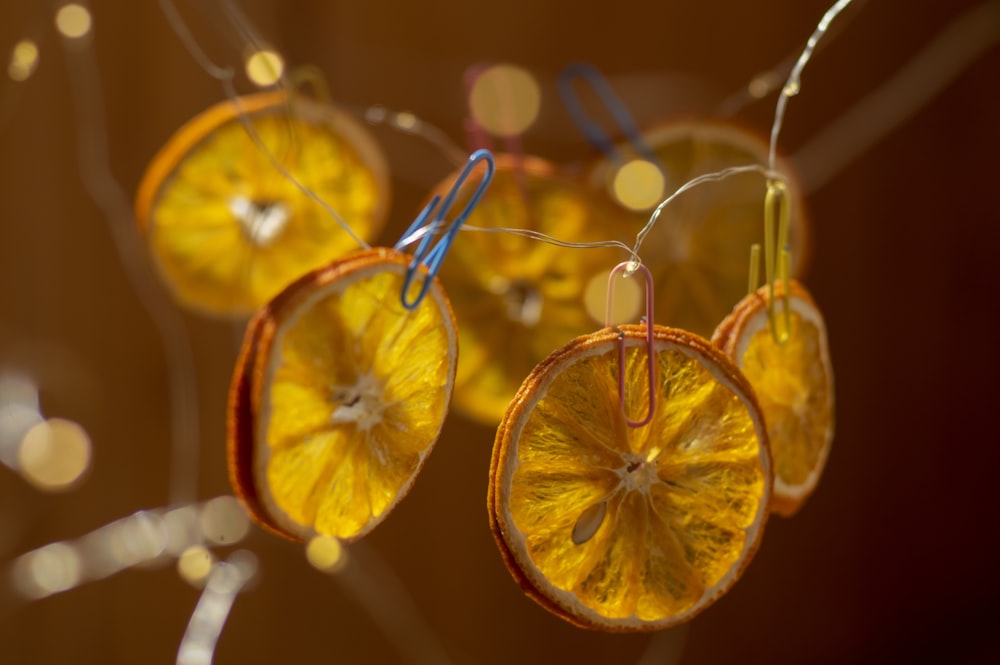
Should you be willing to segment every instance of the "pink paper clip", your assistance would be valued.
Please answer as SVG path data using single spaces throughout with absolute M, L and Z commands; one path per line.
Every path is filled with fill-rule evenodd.
M 649 270 L 643 264 L 631 261 L 618 264 L 609 274 L 605 323 L 607 327 L 612 327 L 612 317 L 614 297 L 614 280 L 618 274 L 627 271 L 633 273 L 637 270 L 641 270 L 645 278 L 646 313 L 645 317 L 649 401 L 648 412 L 642 421 L 634 421 L 629 418 L 625 404 L 625 339 L 624 332 L 619 332 L 618 345 L 618 384 L 619 400 L 626 423 L 632 427 L 640 427 L 649 423 L 653 417 L 655 405 L 656 367 L 654 345 L 653 316 L 654 312 L 653 279 Z
M 463 82 L 469 106 L 468 115 L 464 122 L 469 150 L 485 149 L 495 152 L 493 142 L 489 134 L 473 116 L 471 100 L 474 87 L 479 78 L 493 66 L 489 63 L 476 63 L 466 68 L 463 75 Z M 524 172 L 524 151 L 520 136 L 516 133 L 504 135 L 504 150 L 512 158 L 516 177 L 522 200 L 526 206 L 528 201 L 527 184 Z M 506 102 L 499 110 L 509 116 L 512 112 L 511 105 L 511 94 L 500 94 L 501 100 Z

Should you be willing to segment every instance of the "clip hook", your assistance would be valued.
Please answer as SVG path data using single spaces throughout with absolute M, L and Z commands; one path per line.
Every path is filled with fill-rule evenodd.
M 765 270 L 768 287 L 768 318 L 773 340 L 781 346 L 789 340 L 791 328 L 790 311 L 790 252 L 788 243 L 789 235 L 789 216 L 788 193 L 785 183 L 774 178 L 768 178 L 764 212 L 765 254 Z M 779 327 L 775 310 L 775 282 L 780 279 L 783 283 L 782 302 L 783 330 Z M 775 220 L 776 216 L 778 229 L 775 234 Z
M 614 279 L 620 273 L 632 274 L 637 270 L 642 270 L 645 280 L 646 313 L 645 317 L 646 329 L 646 344 L 649 400 L 648 411 L 644 419 L 640 421 L 634 421 L 629 418 L 625 404 L 625 341 L 623 331 L 618 336 L 618 384 L 619 400 L 626 423 L 631 427 L 642 427 L 652 420 L 655 404 L 656 364 L 654 346 L 653 313 L 654 309 L 653 279 L 648 267 L 633 260 L 618 264 L 609 274 L 605 323 L 606 327 L 611 327 L 614 297 Z
M 409 310 L 415 309 L 423 299 L 458 231 L 477 204 L 487 188 L 493 176 L 495 165 L 494 157 L 488 150 L 480 149 L 471 155 L 446 196 L 443 203 L 423 234 L 407 269 L 400 297 L 403 307 Z M 444 233 L 441 238 L 432 248 L 428 248 L 436 230 L 440 226 L 451 207 L 459 191 L 469 177 L 472 171 L 480 162 L 486 162 L 486 172 L 470 199 Z M 419 232 L 428 218 L 432 215 L 441 199 L 440 195 L 435 195 L 425 207 L 395 245 L 394 249 L 399 250 L 412 242 L 411 237 Z M 424 266 L 427 272 L 423 283 L 415 299 L 411 302 L 407 302 L 407 294 L 420 264 Z
M 621 157 L 612 140 L 599 125 L 587 116 L 573 88 L 573 81 L 579 78 L 587 81 L 596 92 L 633 148 L 645 159 L 654 164 L 663 171 L 662 165 L 655 153 L 642 137 L 637 126 L 627 108 L 613 90 L 599 70 L 587 63 L 573 63 L 564 68 L 558 77 L 558 85 L 561 97 L 574 122 L 584 135 L 588 142 L 612 160 L 620 161 Z

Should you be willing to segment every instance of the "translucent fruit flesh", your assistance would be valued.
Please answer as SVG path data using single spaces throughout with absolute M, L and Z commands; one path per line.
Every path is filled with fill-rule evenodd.
M 265 93 L 218 105 L 190 122 L 167 143 L 148 168 L 137 198 L 137 215 L 157 264 L 178 300 L 188 306 L 217 315 L 245 314 L 260 306 L 297 277 L 355 248 L 357 244 L 328 211 L 299 188 L 305 187 L 336 210 L 360 237 L 370 240 L 383 224 L 388 196 L 386 166 L 379 150 L 358 125 L 335 109 L 283 93 Z M 240 113 L 257 136 L 250 135 Z
M 789 338 L 784 344 L 778 344 L 770 330 L 767 315 L 767 288 L 762 289 L 746 299 L 720 327 L 716 336 L 754 387 L 767 425 L 775 468 L 774 511 L 784 515 L 793 514 L 815 487 L 824 466 L 833 434 L 833 383 L 825 326 L 821 315 L 802 285 L 792 282 Z M 778 325 L 784 327 L 781 301 L 777 299 Z
M 580 338 L 553 354 L 528 377 L 500 427 L 494 452 L 490 501 L 491 523 L 508 567 L 527 592 L 545 607 L 579 625 L 608 630 L 654 630 L 687 620 L 722 594 L 736 580 L 754 551 L 766 517 L 771 481 L 769 456 L 763 428 L 750 388 L 731 364 L 705 341 L 682 332 L 658 327 L 656 333 L 658 392 L 653 421 L 645 427 L 627 427 L 618 398 L 616 331 L 607 330 Z M 626 326 L 626 408 L 633 419 L 643 416 L 648 404 L 645 351 L 640 345 L 645 328 Z
M 440 433 L 449 403 L 457 353 L 454 324 L 444 293 L 436 282 L 414 312 L 403 309 L 399 296 L 409 258 L 389 250 L 359 252 L 294 284 L 252 325 L 246 343 L 253 346 L 234 377 L 231 410 L 238 414 L 230 428 L 234 483 L 253 513 L 266 525 L 287 536 L 302 540 L 316 533 L 348 540 L 359 538 L 385 518 L 397 501 L 405 495 Z
M 471 232 L 458 234 L 440 273 L 455 309 L 463 353 L 456 380 L 455 409 L 487 426 L 498 423 L 525 375 L 553 349 L 594 328 L 595 323 L 582 305 L 585 291 L 592 278 L 617 263 L 619 252 L 608 249 L 569 249 L 510 234 Z M 517 162 L 508 156 L 500 156 L 492 184 L 467 222 L 472 227 L 527 229 L 578 242 L 601 239 L 601 225 L 607 221 L 600 208 L 581 186 L 560 176 L 549 164 L 528 156 Z M 439 192 L 451 186 L 445 182 Z
M 705 183 L 684 192 L 664 208 L 642 247 L 643 261 L 654 273 L 657 321 L 707 337 L 745 293 L 749 246 L 763 241 L 763 208 L 766 179 L 758 172 L 736 174 L 718 182 Z M 720 121 L 694 120 L 669 123 L 644 135 L 665 169 L 664 198 L 692 178 L 732 167 L 767 163 L 768 146 L 762 139 L 744 128 Z M 792 275 L 800 275 L 806 266 L 808 230 L 801 201 L 802 196 L 794 180 L 789 180 Z M 617 205 L 623 233 L 620 239 L 631 242 L 632 237 L 647 222 L 653 207 L 636 212 Z M 591 173 L 591 183 L 602 190 L 614 175 L 614 165 L 605 159 Z M 791 172 L 787 165 L 781 164 L 782 174 Z

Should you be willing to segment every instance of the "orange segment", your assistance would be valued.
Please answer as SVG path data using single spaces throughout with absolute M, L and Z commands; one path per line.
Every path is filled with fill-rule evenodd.
M 803 286 L 793 280 L 790 292 L 790 333 L 788 341 L 781 346 L 776 342 L 769 327 L 767 310 L 768 288 L 764 287 L 743 300 L 728 318 L 720 324 L 714 339 L 740 367 L 756 391 L 767 425 L 775 466 L 774 511 L 784 515 L 794 514 L 815 487 L 822 472 L 832 442 L 834 427 L 833 376 L 824 321 L 820 312 Z M 778 326 L 783 324 L 781 299 L 775 301 Z M 779 287 L 775 291 L 779 299 L 783 289 Z
M 447 288 L 456 312 L 463 355 L 456 379 L 455 407 L 464 414 L 489 426 L 498 423 L 524 376 L 553 349 L 594 328 L 594 322 L 582 305 L 588 283 L 617 262 L 621 253 L 612 249 L 569 249 L 506 233 L 489 233 L 470 230 L 457 235 L 446 262 L 442 265 L 441 278 Z M 559 174 L 553 166 L 537 158 L 524 157 L 521 162 L 503 155 L 497 157 L 495 174 L 490 187 L 466 222 L 475 227 L 527 229 L 578 243 L 606 239 L 607 231 L 601 227 L 608 219 L 602 208 L 579 184 Z M 464 191 L 455 202 L 456 207 L 463 205 L 472 192 Z M 455 178 L 440 184 L 437 193 L 447 192 Z
M 770 457 L 761 415 L 749 384 L 721 352 L 704 340 L 685 332 L 656 326 L 657 391 L 653 421 L 645 427 L 628 427 L 617 396 L 618 330 L 608 329 L 578 338 L 549 356 L 526 378 L 499 428 L 492 461 L 489 504 L 492 529 L 508 568 L 530 596 L 558 615 L 581 626 L 613 631 L 656 630 L 688 620 L 724 593 L 736 580 L 754 553 L 766 519 L 771 487 Z M 622 326 L 626 347 L 626 409 L 633 414 L 647 408 L 645 326 Z
M 404 309 L 399 298 L 410 258 L 391 250 L 377 249 L 357 253 L 299 279 L 251 321 L 235 374 L 230 403 L 229 435 L 231 476 L 238 493 L 254 516 L 269 528 L 297 540 L 320 534 L 351 541 L 361 537 L 383 520 L 408 490 L 440 433 L 451 396 L 457 357 L 457 337 L 449 304 L 437 280 L 414 311 Z
M 297 186 L 282 170 L 336 210 L 362 239 L 371 239 L 383 225 L 389 193 L 387 166 L 381 152 L 362 127 L 340 111 L 298 95 L 272 91 L 224 102 L 193 119 L 173 136 L 152 161 L 140 185 L 136 203 L 136 215 L 160 271 L 176 298 L 185 305 L 215 315 L 241 315 L 261 306 L 294 279 L 358 246 L 332 215 Z M 256 139 L 248 131 L 245 122 L 252 126 Z
M 639 252 L 654 274 L 657 321 L 708 337 L 717 324 L 745 294 L 750 244 L 762 242 L 765 178 L 759 173 L 742 173 L 718 182 L 705 183 L 685 192 L 664 208 Z M 620 239 L 630 242 L 648 220 L 654 206 L 692 178 L 736 166 L 767 163 L 768 145 L 761 137 L 737 125 L 711 120 L 688 120 L 665 124 L 644 135 L 666 170 L 663 194 L 653 204 L 638 211 L 630 210 L 614 192 L 617 168 L 605 159 L 593 169 L 589 180 L 597 188 L 609 192 L 622 220 Z M 806 266 L 808 232 L 800 188 L 792 177 L 789 182 L 792 275 L 800 275 Z M 792 173 L 788 164 L 779 163 L 781 173 Z M 619 147 L 623 155 L 632 153 L 628 146 Z

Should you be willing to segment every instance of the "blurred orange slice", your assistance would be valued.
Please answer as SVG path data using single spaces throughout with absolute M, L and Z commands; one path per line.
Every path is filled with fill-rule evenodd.
M 462 355 L 456 379 L 455 406 L 458 411 L 486 425 L 496 426 L 526 374 L 554 349 L 595 328 L 595 319 L 588 312 L 584 298 L 591 283 L 605 284 L 607 273 L 621 258 L 621 251 L 605 248 L 571 249 L 508 233 L 494 233 L 463 229 L 456 238 L 439 274 L 450 295 L 458 322 Z M 511 228 L 530 230 L 575 243 L 608 239 L 608 210 L 580 184 L 560 174 L 554 166 L 538 158 L 499 155 L 492 184 L 468 219 L 466 225 L 488 229 Z M 437 194 L 450 190 L 454 176 L 435 189 Z M 603 288 L 598 290 L 599 316 L 603 317 Z M 464 190 L 455 205 L 462 205 L 471 193 Z
M 230 476 L 236 491 L 254 517 L 270 530 L 299 541 L 318 534 L 349 541 L 361 538 L 384 519 L 409 490 L 440 433 L 450 401 L 457 358 L 457 334 L 448 300 L 437 279 L 414 311 L 404 309 L 399 298 L 411 257 L 386 248 L 358 252 L 300 278 L 251 319 L 235 370 L 230 395 L 228 434 Z
M 388 169 L 380 150 L 361 125 L 339 110 L 296 93 L 266 92 L 220 103 L 190 121 L 171 137 L 152 161 L 141 182 L 136 201 L 136 216 L 160 272 L 178 302 L 204 313 L 223 316 L 244 316 L 268 301 L 295 278 L 356 248 L 357 244 L 332 215 L 291 180 L 282 170 L 340 214 L 358 236 L 368 241 L 380 230 L 386 215 L 389 196 Z
M 657 320 L 707 337 L 746 292 L 750 245 L 763 242 L 763 209 L 766 179 L 759 173 L 739 173 L 719 182 L 704 183 L 685 192 L 665 207 L 640 250 L 643 261 L 654 273 Z M 622 233 L 617 237 L 630 243 L 658 203 L 694 177 L 736 166 L 767 164 L 768 143 L 748 129 L 724 121 L 691 119 L 662 125 L 643 136 L 666 170 L 662 175 L 631 158 L 618 166 L 607 159 L 600 162 L 589 175 L 592 185 L 606 192 L 628 223 L 622 223 Z M 806 266 L 808 233 L 801 192 L 794 178 L 789 177 L 791 267 L 793 275 L 800 275 Z M 778 171 L 789 175 L 789 165 L 779 162 Z M 633 150 L 626 145 L 620 147 L 621 154 L 630 155 Z M 644 203 L 637 210 L 627 203 Z
M 554 613 L 577 625 L 609 631 L 646 631 L 664 628 L 688 620 L 720 597 L 738 579 L 755 552 L 767 518 L 772 479 L 766 432 L 751 386 L 725 355 L 704 339 L 682 331 L 656 326 L 654 343 L 657 369 L 655 411 L 649 425 L 631 428 L 626 424 L 617 387 L 619 337 L 626 343 L 625 410 L 632 416 L 644 414 L 649 403 L 645 326 L 623 326 L 580 337 L 550 355 L 526 378 L 499 427 L 493 454 L 488 502 L 492 529 L 507 567 L 529 596 Z
M 834 432 L 834 401 L 833 374 L 828 347 L 826 327 L 821 313 L 804 287 L 793 280 L 789 291 L 790 327 L 788 341 L 779 346 L 770 330 L 768 314 L 768 287 L 763 288 L 745 298 L 719 326 L 713 339 L 737 364 L 755 389 L 767 426 L 775 466 L 775 481 L 772 510 L 786 516 L 794 514 L 816 487 L 830 450 Z M 779 326 L 783 326 L 783 288 L 779 281 L 776 291 L 775 315 Z

